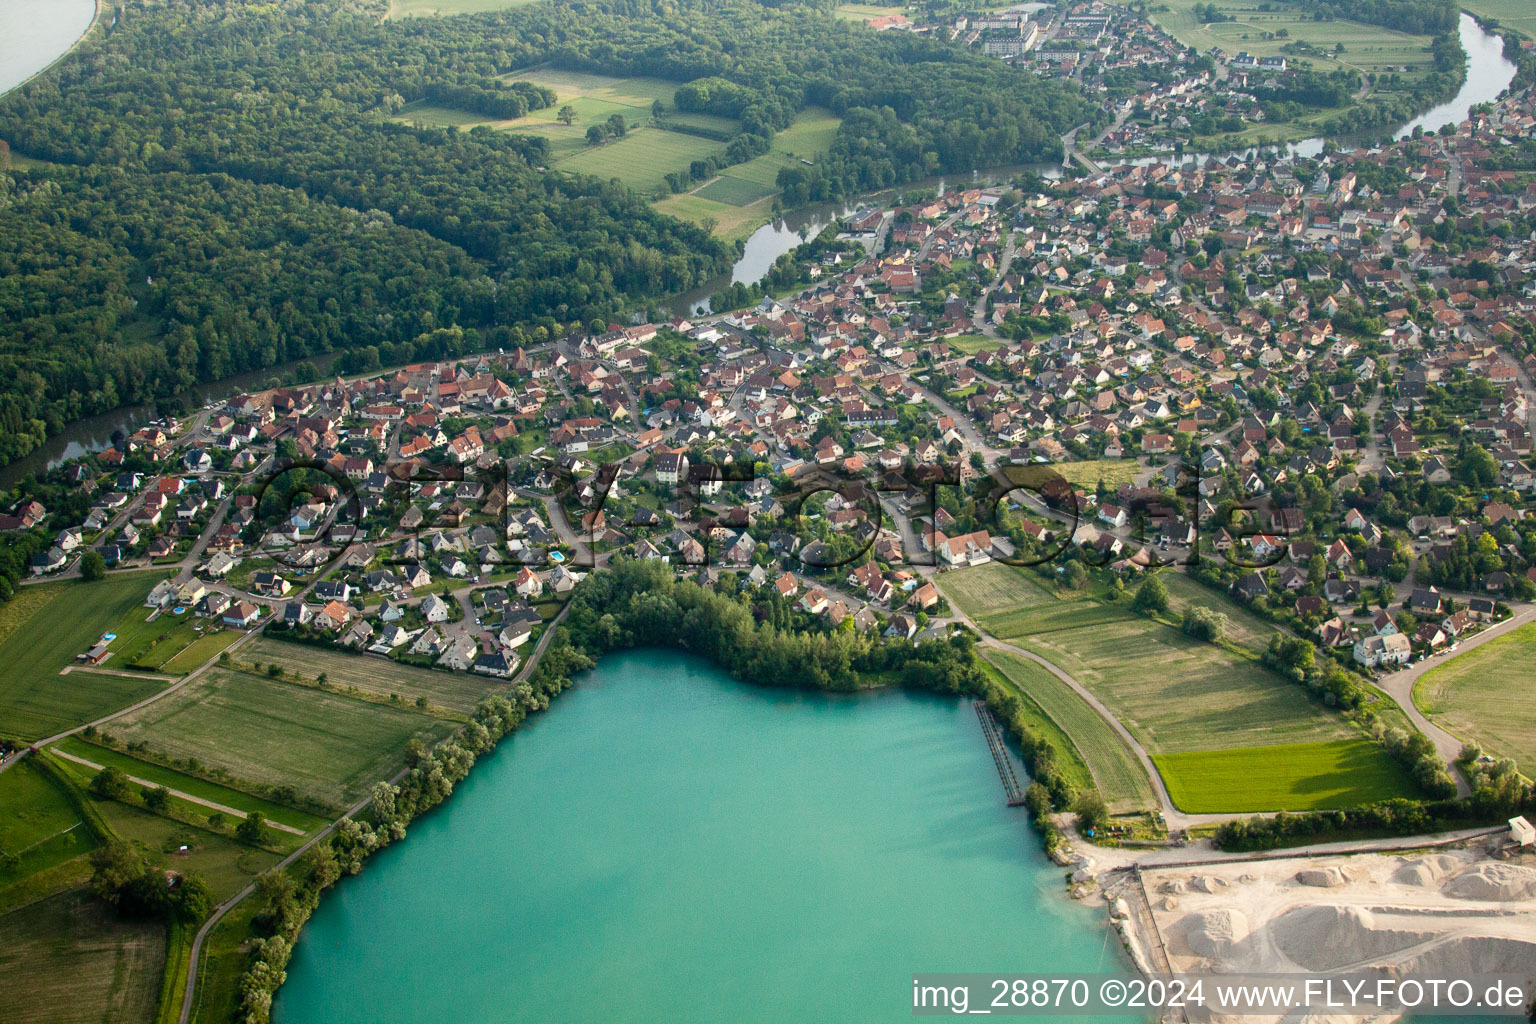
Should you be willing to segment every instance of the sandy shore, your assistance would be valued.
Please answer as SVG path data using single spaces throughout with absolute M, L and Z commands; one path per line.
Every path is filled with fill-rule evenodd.
M 1073 848 L 1079 858 L 1073 875 L 1075 896 L 1104 900 L 1113 923 L 1138 967 L 1148 973 L 1235 974 L 1336 974 L 1372 971 L 1394 976 L 1460 978 L 1475 974 L 1510 974 L 1522 978 L 1528 1000 L 1536 991 L 1536 852 L 1498 855 L 1505 836 L 1467 838 L 1454 845 L 1398 852 L 1327 853 L 1254 859 L 1190 849 L 1181 851 L 1185 860 L 1212 858 L 1212 862 L 1189 866 L 1163 866 L 1176 851 L 1156 851 L 1161 857 L 1135 857 L 1148 851 L 1100 849 L 1080 843 Z M 1208 1018 L 1253 1021 L 1360 1021 L 1397 1019 L 1392 1015 L 1293 1015 Z

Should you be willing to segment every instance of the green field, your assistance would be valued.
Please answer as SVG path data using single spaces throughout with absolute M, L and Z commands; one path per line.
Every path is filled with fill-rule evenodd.
M 1054 463 L 1049 467 L 1077 487 L 1092 491 L 1102 480 L 1113 492 L 1123 483 L 1132 483 L 1135 476 L 1145 471 L 1135 459 L 1106 459 L 1100 460 Z
M 125 921 L 89 892 L 82 889 L 51 897 L 0 917 L 0 988 L 0 1016 L 6 1021 L 46 1021 L 52 1024 L 140 1024 L 154 1019 L 165 958 L 166 930 L 163 924 Z
M 1479 17 L 1496 19 L 1500 24 L 1517 30 L 1528 38 L 1536 39 L 1536 6 L 1528 0 L 1472 0 L 1461 5 Z
M 281 858 L 277 853 L 245 846 L 225 836 L 150 813 L 140 808 L 111 801 L 92 801 L 114 834 L 144 854 L 150 863 L 178 872 L 200 874 L 220 899 L 233 895 Z M 185 854 L 179 851 L 183 844 L 189 848 Z
M 692 161 L 713 155 L 724 150 L 724 143 L 711 139 L 648 127 L 640 127 L 631 130 L 625 138 L 595 146 L 585 146 L 555 162 L 558 169 L 605 178 L 617 178 L 634 189 L 647 189 L 660 186 L 666 173 L 686 169 Z
M 1193 606 L 1201 606 L 1226 615 L 1229 621 L 1226 638 L 1259 654 L 1266 650 L 1271 637 L 1280 631 L 1274 625 L 1264 621 L 1226 595 L 1208 588 L 1181 572 L 1164 570 L 1158 575 L 1169 592 L 1173 616 L 1181 618 L 1186 609 Z
M 667 173 L 687 170 L 692 161 L 724 151 L 724 141 L 651 127 L 653 103 L 661 101 L 671 121 L 733 134 L 740 126 L 733 120 L 704 114 L 676 112 L 672 104 L 679 82 L 641 77 L 621 78 L 541 67 L 504 76 L 508 81 L 528 81 L 554 90 L 557 103 L 518 119 L 492 119 L 478 114 L 422 103 L 409 104 L 399 112 L 396 120 L 442 126 L 471 127 L 479 125 L 547 139 L 549 164 L 557 169 L 620 180 L 634 188 L 648 190 L 660 188 Z M 587 128 L 616 114 L 623 116 L 631 129 L 624 139 L 593 146 L 586 141 Z M 575 120 L 570 126 L 559 122 L 558 111 L 567 105 L 575 111 Z
M 727 170 L 730 177 L 757 184 L 768 190 L 762 199 L 748 205 L 739 205 L 712 197 L 704 191 L 710 186 L 659 200 L 655 205 L 664 212 L 697 223 L 713 222 L 715 234 L 728 239 L 744 238 L 773 215 L 768 197 L 777 193 L 777 176 L 781 168 L 800 166 L 802 161 L 814 161 L 831 147 L 841 120 L 829 112 L 815 107 L 799 112 L 789 128 L 776 134 L 769 152 Z M 739 201 L 745 194 L 744 188 L 735 198 Z
M 1191 639 L 1175 628 L 1130 613 L 1126 601 L 1126 618 L 1114 619 L 1098 615 L 1079 625 L 1068 625 L 1059 617 L 1054 631 L 1035 633 L 1026 632 L 1013 641 L 1055 662 L 1099 697 L 1149 751 L 1164 752 L 1275 745 L 1352 738 L 1355 734 L 1339 718 L 1308 700 L 1304 692 L 1251 660 L 1222 647 Z
M 1525 776 L 1536 777 L 1536 669 L 1536 622 L 1521 627 L 1455 657 L 1421 676 L 1414 684 L 1413 702 L 1438 724 L 1459 737 L 1478 741 L 1490 755 L 1514 758 Z
M 313 680 L 324 672 L 328 683 L 383 695 L 398 694 L 409 703 L 424 695 L 431 704 L 467 713 L 500 681 L 467 673 L 440 671 L 392 662 L 381 658 L 294 644 L 259 636 L 238 651 L 238 659 L 263 665 L 278 664 L 285 670 Z
M 136 758 L 122 752 L 87 742 L 77 737 L 68 737 L 47 749 L 56 749 L 105 767 L 115 767 L 132 777 L 246 812 L 256 811 L 266 818 L 308 832 L 318 829 L 328 823 L 326 819 L 234 789 Z M 78 763 L 59 759 L 60 768 L 82 772 L 89 776 L 92 771 Z M 210 812 L 209 808 L 190 804 L 196 813 L 206 816 Z
M 1303 11 L 1276 4 L 1273 11 L 1262 11 L 1256 2 L 1217 2 L 1221 11 L 1237 20 L 1212 23 L 1197 21 L 1192 10 L 1198 0 L 1165 0 L 1152 12 L 1152 17 L 1179 40 L 1203 52 L 1218 46 L 1230 56 L 1244 50 L 1256 56 L 1286 56 L 1289 61 L 1310 61 L 1316 70 L 1327 72 L 1343 68 L 1372 73 L 1386 66 L 1411 66 L 1417 71 L 1428 67 L 1433 60 L 1427 50 L 1433 40 L 1427 36 L 1413 35 L 1382 27 L 1343 20 L 1315 21 Z M 1285 52 L 1285 45 L 1299 41 L 1311 44 L 1318 52 L 1299 55 Z M 1263 38 L 1263 33 L 1277 33 L 1286 31 L 1286 37 Z M 1337 55 L 1333 52 L 1336 43 L 1342 43 L 1346 52 Z
M 983 349 L 992 350 L 1002 346 L 1004 342 L 989 337 L 983 334 L 965 334 L 946 339 L 946 343 L 952 348 L 966 355 L 972 355 Z
M 0 775 L 0 891 L 35 873 L 60 864 L 94 848 L 96 844 L 93 836 L 61 789 L 28 761 L 21 761 Z
M 127 670 L 130 665 L 153 671 L 185 674 L 208 660 L 239 637 L 240 633 L 223 629 L 215 623 L 189 614 L 180 616 L 163 613 L 150 620 L 152 612 L 141 604 L 129 609 L 111 629 L 118 637 L 108 646 L 112 654 L 104 667 Z
M 87 722 L 139 700 L 165 686 L 162 682 L 86 673 L 58 674 L 104 633 L 112 630 L 144 597 L 163 572 L 115 574 L 92 584 L 64 581 L 22 588 L 22 596 L 0 608 L 0 666 L 0 732 L 31 740 Z
M 1375 744 L 1362 739 L 1354 740 L 1154 755 L 1154 761 L 1177 808 L 1187 813 L 1226 813 L 1344 808 L 1397 797 L 1416 797 L 1420 793 L 1405 769 Z
M 1351 738 L 1354 734 L 1338 718 L 1310 702 L 1302 691 L 1261 667 L 1254 654 L 1192 640 L 1176 628 L 1143 617 L 1131 609 L 1129 600 L 1104 602 L 1084 593 L 1059 599 L 1027 571 L 994 564 L 939 576 L 939 584 L 954 605 L 974 617 L 981 628 L 992 635 L 1038 653 L 1065 670 L 1107 704 L 1144 746 L 1153 751 L 1200 750 Z M 1167 573 L 1175 602 L 1200 602 L 1233 613 L 1224 599 Z M 1263 624 L 1251 617 L 1233 615 L 1233 644 L 1260 647 Z
M 776 190 L 772 187 L 726 174 L 722 174 L 694 192 L 693 194 L 709 200 L 739 207 L 748 205 L 774 194 Z
M 940 574 L 935 580 L 950 602 L 971 618 L 978 618 L 1036 606 L 1058 603 L 1058 598 L 1052 594 L 1026 570 L 994 562 L 977 567 Z
M 1134 753 L 1106 721 L 1068 686 L 1042 666 L 1008 652 L 983 649 L 983 655 L 1011 685 L 1027 697 L 1051 724 L 1044 731 L 1056 746 L 1070 754 L 1070 759 L 1085 764 L 1096 787 L 1114 812 L 1121 813 L 1156 807 L 1156 797 L 1146 771 Z
M 224 768 L 238 779 L 271 786 L 289 785 L 335 808 L 354 802 L 377 780 L 389 777 L 404 764 L 406 741 L 416 736 L 429 743 L 450 731 L 450 724 L 424 715 L 217 667 L 172 695 L 111 723 L 111 733 L 126 741 L 142 740 L 159 753 L 176 758 L 195 757 L 206 765 Z
M 180 675 L 187 674 L 213 658 L 246 634 L 236 630 L 222 629 L 205 633 L 159 666 L 160 671 Z

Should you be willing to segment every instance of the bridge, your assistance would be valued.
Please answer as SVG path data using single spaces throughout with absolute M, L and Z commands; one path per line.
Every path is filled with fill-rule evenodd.
M 1001 730 L 991 710 L 984 701 L 975 701 L 973 705 L 979 719 L 997 770 L 1004 787 L 1008 806 L 1018 806 L 1024 804 L 1024 791 L 1015 772 L 1011 758 L 1004 742 Z

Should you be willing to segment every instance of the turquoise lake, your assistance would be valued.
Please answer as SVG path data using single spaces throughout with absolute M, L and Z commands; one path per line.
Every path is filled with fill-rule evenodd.
M 910 1021 L 913 971 L 1111 971 L 1129 967 L 1098 902 L 1076 905 L 1065 897 L 1062 870 L 1047 862 L 1020 808 L 1009 809 L 970 701 L 900 693 L 835 696 L 753 687 L 733 681 L 706 662 L 671 652 L 650 651 L 610 657 L 478 765 L 448 803 L 414 824 L 408 836 L 328 893 L 301 938 L 273 1010 L 278 1024 L 337 1022 L 601 1022 Z

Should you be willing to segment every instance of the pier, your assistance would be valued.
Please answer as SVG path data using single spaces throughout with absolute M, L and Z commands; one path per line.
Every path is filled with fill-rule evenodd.
M 983 701 L 975 701 L 973 705 L 979 719 L 996 767 L 1004 788 L 1009 806 L 1018 806 L 1024 803 L 1024 790 L 1019 781 L 1003 739 L 1000 727 L 987 704 Z

